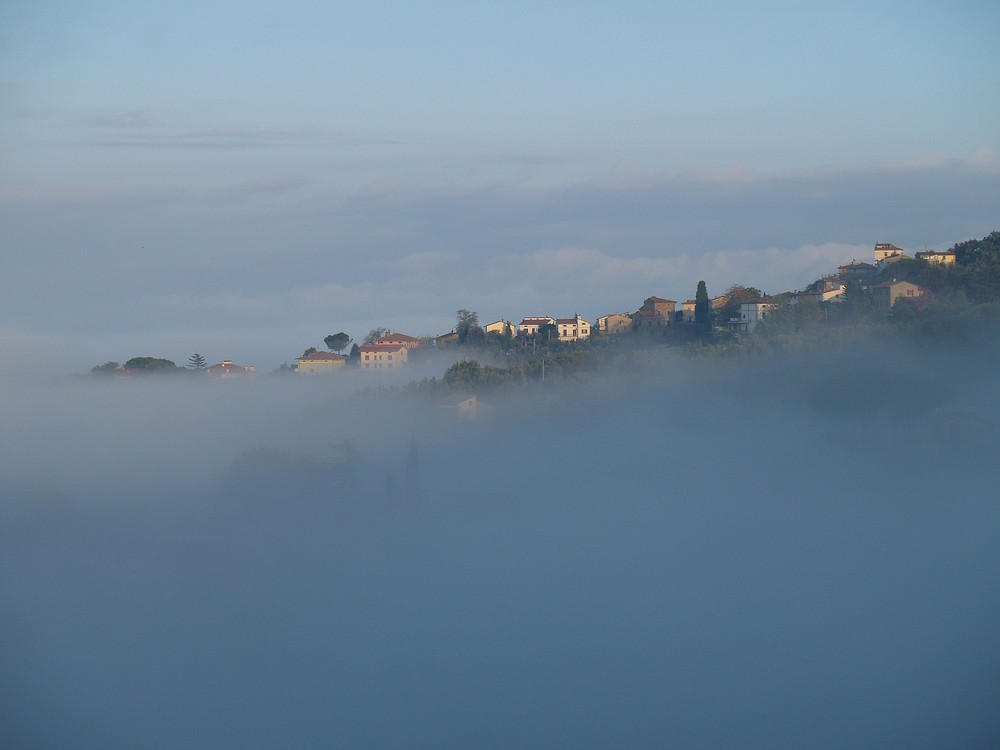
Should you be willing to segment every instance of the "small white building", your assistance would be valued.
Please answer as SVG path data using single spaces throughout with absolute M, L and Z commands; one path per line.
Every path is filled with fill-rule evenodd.
M 557 319 L 556 323 L 558 330 L 558 335 L 559 341 L 571 341 L 584 340 L 590 337 L 591 329 L 591 324 L 581 318 L 578 312 L 574 318 L 569 318 Z
M 546 325 L 555 325 L 555 319 L 547 316 L 539 316 L 535 317 L 524 317 L 518 326 L 518 335 L 523 336 L 533 336 L 537 335 L 540 328 Z
M 731 329 L 738 333 L 748 334 L 753 333 L 759 323 L 763 321 L 778 306 L 767 298 L 762 298 L 757 300 L 742 302 L 740 308 L 740 318 L 736 321 L 731 321 L 730 325 Z

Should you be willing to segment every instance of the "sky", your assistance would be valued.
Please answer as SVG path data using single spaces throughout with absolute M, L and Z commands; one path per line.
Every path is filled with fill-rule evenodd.
M 760 2 L 499 3 L 113 2 L 78 4 L 11 1 L 0 10 L 0 369 L 12 372 L 29 360 L 60 375 L 135 356 L 162 356 L 183 364 L 193 352 L 272 370 L 339 329 L 358 339 L 377 325 L 419 336 L 450 331 L 458 308 L 476 310 L 482 322 L 536 315 L 595 317 L 637 309 L 648 295 L 687 300 L 702 278 L 713 295 L 738 282 L 773 292 L 797 289 L 887 241 L 909 250 L 938 249 L 1000 228 L 1000 99 L 997 95 L 999 6 L 992 2 Z

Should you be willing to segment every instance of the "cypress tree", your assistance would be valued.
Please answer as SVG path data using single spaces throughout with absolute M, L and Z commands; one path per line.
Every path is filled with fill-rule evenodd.
M 707 333 L 711 331 L 712 323 L 712 314 L 711 303 L 708 295 L 705 280 L 698 281 L 695 299 L 695 323 L 703 333 Z

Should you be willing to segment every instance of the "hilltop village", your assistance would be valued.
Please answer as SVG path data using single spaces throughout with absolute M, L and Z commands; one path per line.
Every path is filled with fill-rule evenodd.
M 544 378 L 546 362 L 562 370 L 594 359 L 584 351 L 603 344 L 620 343 L 729 343 L 768 332 L 816 326 L 885 321 L 908 322 L 925 315 L 926 321 L 962 307 L 993 304 L 1000 300 L 1000 231 L 985 238 L 961 243 L 946 251 L 909 252 L 891 243 L 875 243 L 871 262 L 854 259 L 799 291 L 768 295 L 756 288 L 734 284 L 722 294 L 710 297 L 704 282 L 699 282 L 694 298 L 680 301 L 657 296 L 648 296 L 634 312 L 609 312 L 591 322 L 576 314 L 568 318 L 534 314 L 480 324 L 477 313 L 459 309 L 454 329 L 438 336 L 413 336 L 386 328 L 373 329 L 357 344 L 345 331 L 325 336 L 326 351 L 311 347 L 275 372 L 300 376 L 328 375 L 346 370 L 381 371 L 406 369 L 431 353 L 462 347 L 483 352 L 476 359 L 452 365 L 444 380 L 469 385 L 479 382 L 478 360 L 502 359 L 504 367 L 491 366 L 493 378 L 504 381 L 529 377 L 538 369 Z M 188 371 L 215 378 L 245 377 L 256 373 L 255 366 L 226 360 L 211 365 L 197 352 L 184 367 L 156 357 L 135 357 L 122 364 L 111 361 L 92 369 L 92 374 L 129 378 L 156 372 Z

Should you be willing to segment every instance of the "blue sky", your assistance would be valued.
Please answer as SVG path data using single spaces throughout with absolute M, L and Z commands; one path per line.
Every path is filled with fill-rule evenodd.
M 150 354 L 182 361 L 194 351 L 271 368 L 339 329 L 359 338 L 377 324 L 419 335 L 448 330 L 459 307 L 476 309 L 484 321 L 533 314 L 596 316 L 635 308 L 650 294 L 685 300 L 703 277 L 713 293 L 737 281 L 772 291 L 797 288 L 884 240 L 911 249 L 941 247 L 1000 228 L 1000 99 L 998 92 L 1000 6 L 993 2 L 733 3 L 235 3 L 13 2 L 0 9 L 0 340 L 9 364 L 39 355 L 76 372 L 108 359 Z

